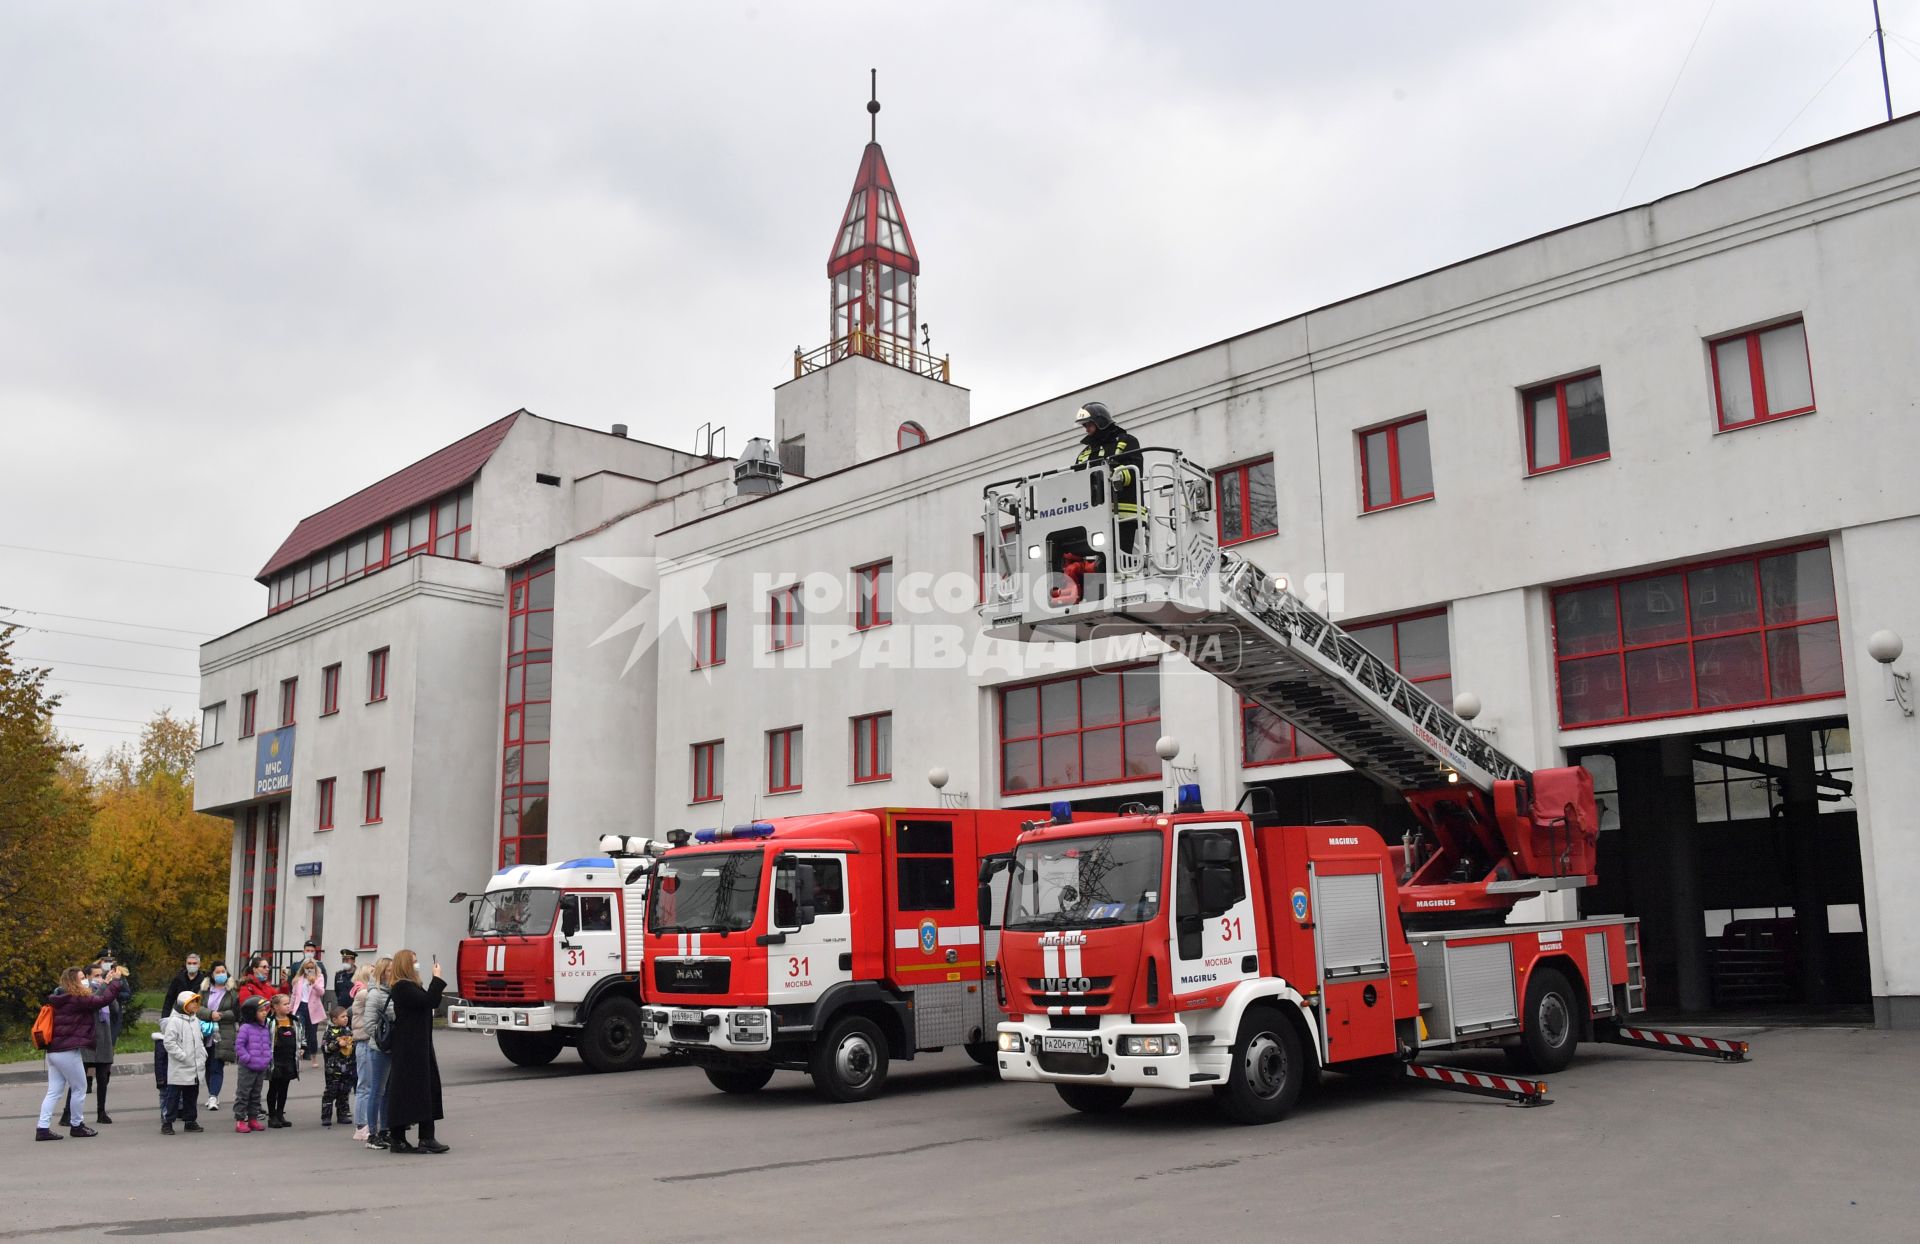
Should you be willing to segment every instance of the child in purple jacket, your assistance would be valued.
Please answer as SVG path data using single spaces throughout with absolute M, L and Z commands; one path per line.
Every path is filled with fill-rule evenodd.
M 264 998 L 254 997 L 242 1005 L 235 1040 L 235 1059 L 239 1068 L 237 1090 L 233 1111 L 236 1132 L 266 1131 L 262 1103 L 263 1086 L 273 1061 L 272 1035 L 267 1022 L 268 1004 Z

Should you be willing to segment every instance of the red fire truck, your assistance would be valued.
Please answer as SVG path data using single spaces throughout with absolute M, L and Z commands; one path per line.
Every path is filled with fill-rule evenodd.
M 700 1065 L 715 1087 L 734 1094 L 758 1091 L 778 1069 L 809 1072 L 819 1093 L 835 1101 L 864 1101 L 881 1093 L 892 1060 L 911 1060 L 917 1053 L 961 1045 L 982 1065 L 993 1065 L 993 1032 L 1002 1014 L 984 968 L 995 957 L 997 933 L 981 925 L 973 887 L 984 860 L 1005 863 L 1024 819 L 1018 812 L 890 808 L 791 817 L 696 833 L 657 863 L 646 923 L 645 1038 Z
M 1744 1059 L 1745 1043 L 1635 1029 L 1629 1017 L 1646 1006 L 1637 921 L 1625 916 L 1512 919 L 1519 901 L 1592 885 L 1598 820 L 1590 775 L 1579 766 L 1528 771 L 1371 651 L 1213 538 L 1210 475 L 1170 450 L 1143 453 L 1140 514 L 1116 515 L 1102 464 L 988 486 L 985 522 L 994 575 L 982 612 L 990 634 L 1079 640 L 1145 634 L 1164 641 L 1248 699 L 1285 716 L 1353 767 L 1404 797 L 1418 827 L 1390 848 L 1371 827 L 1279 824 L 1274 814 L 1204 811 L 1197 786 L 1182 786 L 1174 811 L 1068 823 L 1061 804 L 1054 824 L 1022 835 L 1012 865 L 999 958 L 1008 1019 L 997 1027 L 1002 1078 L 1052 1083 L 1069 1106 L 1091 1113 L 1118 1109 L 1137 1088 L 1212 1089 L 1231 1118 L 1260 1123 L 1283 1117 L 1318 1071 L 1400 1068 L 1411 1078 L 1531 1104 L 1545 1100 L 1542 1082 L 1417 1062 L 1430 1052 L 1496 1045 L 1532 1072 L 1564 1069 L 1583 1038 Z
M 493 1033 L 504 1056 L 519 1066 L 543 1066 L 571 1045 L 596 1072 L 624 1071 L 639 1065 L 646 1049 L 641 1033 L 642 918 L 650 871 L 665 843 L 608 835 L 599 843 L 606 854 L 541 865 L 515 865 L 500 870 L 477 898 L 458 893 L 452 901 L 469 901 L 469 936 L 461 941 L 457 959 L 457 997 L 447 1010 L 452 1028 Z

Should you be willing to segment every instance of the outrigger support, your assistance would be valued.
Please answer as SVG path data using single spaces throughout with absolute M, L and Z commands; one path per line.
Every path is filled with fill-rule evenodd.
M 1623 1026 L 1596 1026 L 1594 1040 L 1598 1042 L 1715 1058 L 1729 1062 L 1747 1062 L 1750 1048 L 1748 1042 L 1728 1040 L 1697 1035 Z
M 1449 1067 L 1408 1063 L 1404 1065 L 1405 1075 L 1411 1079 L 1460 1092 L 1504 1100 L 1513 1105 L 1528 1107 L 1552 1104 L 1546 1096 L 1548 1086 L 1546 1082 Z

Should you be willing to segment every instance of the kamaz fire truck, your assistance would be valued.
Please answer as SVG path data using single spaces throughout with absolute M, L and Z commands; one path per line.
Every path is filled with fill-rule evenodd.
M 567 1045 L 577 1047 L 584 1062 L 598 1072 L 624 1071 L 639 1065 L 646 1048 L 641 1032 L 642 924 L 650 874 L 663 843 L 612 835 L 601 839 L 603 854 L 551 864 L 510 866 L 496 873 L 481 896 L 456 895 L 452 901 L 469 901 L 469 936 L 459 943 L 456 998 L 447 1010 L 450 1027 L 494 1033 L 502 1053 L 514 1064 L 531 1067 L 551 1063 Z
M 836 1101 L 862 1101 L 881 1093 L 892 1060 L 911 1060 L 917 1053 L 959 1045 L 984 1066 L 994 1065 L 994 1028 L 1002 1016 L 988 972 L 997 950 L 997 932 L 981 923 L 974 884 L 984 862 L 1004 868 L 1028 812 L 892 808 L 798 816 L 698 832 L 658 860 L 647 916 L 645 1038 L 702 1066 L 713 1086 L 730 1093 L 757 1092 L 777 1070 L 807 1071 L 821 1095 Z
M 1593 884 L 1597 818 L 1591 777 L 1580 767 L 1527 770 L 1252 563 L 1216 546 L 1209 475 L 1172 450 L 1146 450 L 1140 458 L 1140 511 L 1115 514 L 1107 465 L 1097 463 L 988 486 L 984 525 L 993 573 L 982 615 L 990 634 L 1078 640 L 1142 633 L 1164 640 L 1247 699 L 1287 717 L 1351 766 L 1404 796 L 1418 827 L 1391 847 L 1371 828 L 1352 824 L 1280 825 L 1272 814 L 1204 810 L 1196 786 L 1182 787 L 1173 810 L 1040 826 L 1018 839 L 1007 894 L 999 962 L 1008 1018 L 997 1027 L 998 1065 L 1004 1079 L 1052 1083 L 1069 1106 L 1092 1113 L 1118 1109 L 1136 1088 L 1212 1089 L 1230 1118 L 1260 1123 L 1283 1117 L 1319 1070 L 1392 1070 L 1433 1083 L 1535 1105 L 1547 1089 L 1542 1082 L 1418 1062 L 1438 1051 L 1497 1045 L 1522 1069 L 1547 1073 L 1567 1066 L 1582 1039 L 1744 1059 L 1745 1043 L 1636 1029 L 1629 1018 L 1646 1007 L 1637 920 L 1621 916 L 1511 922 L 1520 899 Z

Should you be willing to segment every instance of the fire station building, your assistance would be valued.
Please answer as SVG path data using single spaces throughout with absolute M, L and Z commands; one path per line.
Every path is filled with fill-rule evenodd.
M 1602 799 L 1601 880 L 1578 907 L 1642 917 L 1652 1003 L 1688 1011 L 1817 1014 L 1920 1027 L 1920 837 L 1920 737 L 1902 644 L 1920 642 L 1920 490 L 1909 477 L 1920 369 L 1910 341 L 1920 286 L 1920 119 L 1881 125 L 1642 206 L 1569 227 L 1115 376 L 1008 415 L 976 419 L 948 364 L 916 345 L 918 253 L 881 147 L 868 144 L 830 252 L 828 344 L 775 361 L 773 435 L 732 462 L 515 412 L 301 522 L 262 567 L 266 616 L 203 646 L 199 806 L 234 821 L 230 951 L 331 943 L 452 954 L 465 910 L 446 901 L 504 865 L 590 854 L 598 837 L 867 806 L 1116 807 L 1197 779 L 1210 806 L 1230 806 L 1258 787 L 1292 820 L 1353 819 L 1395 839 L 1410 822 L 1398 804 L 1286 721 L 1249 704 L 1160 644 L 1018 644 L 981 637 L 982 485 L 1071 462 L 1076 407 L 1097 397 L 1143 445 L 1175 447 L 1214 470 L 1218 532 L 1526 764 L 1585 763 Z

